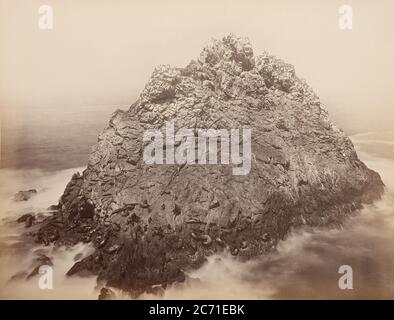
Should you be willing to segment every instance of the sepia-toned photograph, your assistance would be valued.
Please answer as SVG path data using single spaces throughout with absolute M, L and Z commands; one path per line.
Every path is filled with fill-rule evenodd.
M 143 0 L 0 0 L 0 115 L 1 137 L 0 178 L 0 300 L 154 300 L 146 315 L 163 315 L 181 318 L 194 311 L 194 315 L 245 315 L 241 305 L 207 307 L 196 303 L 194 309 L 164 307 L 163 301 L 175 300 L 394 300 L 394 2 L 390 0 L 276 0 Z

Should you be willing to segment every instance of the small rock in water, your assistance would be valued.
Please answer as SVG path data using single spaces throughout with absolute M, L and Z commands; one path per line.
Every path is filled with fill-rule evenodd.
M 30 198 L 36 194 L 37 194 L 37 190 L 35 189 L 29 189 L 31 190 L 21 191 L 17 192 L 13 197 L 14 201 L 20 202 L 21 201 L 26 201 L 30 199 Z
M 51 205 L 46 209 L 49 211 L 55 211 L 59 210 L 59 209 L 58 205 Z
M 31 227 L 35 219 L 35 215 L 34 217 L 33 213 L 27 213 L 18 218 L 17 221 L 19 223 L 25 223 L 25 227 L 27 228 Z
M 35 219 L 33 216 L 28 216 L 25 221 L 25 228 L 28 228 L 32 226 L 33 222 Z
M 26 221 L 29 218 L 34 218 L 34 214 L 33 216 L 34 213 L 28 213 L 24 214 L 21 216 L 16 220 L 18 223 L 22 223 Z
M 35 260 L 33 266 L 34 264 L 34 268 L 27 277 L 27 279 L 28 279 L 38 274 L 39 272 L 40 267 L 45 266 L 43 265 L 49 266 L 53 266 L 52 260 L 47 256 L 43 254 L 40 254 Z
M 79 253 L 75 255 L 73 259 L 75 261 L 77 261 L 81 259 L 83 255 L 82 253 Z
M 116 298 L 116 296 L 114 292 L 111 289 L 107 288 L 103 287 L 105 288 L 102 288 L 98 297 L 98 300 L 111 300 Z

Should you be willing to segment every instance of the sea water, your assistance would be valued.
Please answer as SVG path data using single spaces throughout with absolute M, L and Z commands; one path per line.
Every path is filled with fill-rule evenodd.
M 348 218 L 341 229 L 295 229 L 278 245 L 277 252 L 242 263 L 232 256 L 225 254 L 211 256 L 200 269 L 187 271 L 186 283 L 170 285 L 160 296 L 145 294 L 140 298 L 147 299 L 157 298 L 170 299 L 311 299 L 392 299 L 394 295 L 394 131 L 357 133 L 351 137 L 361 159 L 371 168 L 379 172 L 386 186 L 385 194 L 380 201 L 365 207 L 356 215 Z M 56 204 L 72 174 L 84 169 L 83 164 L 88 153 L 88 145 L 93 144 L 96 136 L 105 124 L 103 119 L 101 127 L 95 122 L 87 123 L 85 129 L 91 133 L 84 137 L 82 145 L 74 145 L 62 140 L 67 149 L 54 152 L 60 145 L 54 136 L 51 143 L 47 141 L 35 142 L 40 149 L 31 153 L 36 167 L 21 160 L 22 165 L 14 167 L 10 166 L 0 169 L 0 299 L 97 299 L 99 289 L 96 284 L 96 277 L 68 277 L 64 275 L 74 263 L 93 252 L 91 244 L 78 244 L 72 248 L 58 248 L 27 244 L 20 239 L 20 234 L 26 230 L 14 221 L 26 212 L 44 212 L 49 205 Z M 42 290 L 38 284 L 39 275 L 28 279 L 12 277 L 30 268 L 32 261 L 38 253 L 47 255 L 53 261 L 53 289 Z M 341 265 L 350 265 L 353 271 L 353 290 L 341 290 L 337 282 L 341 276 L 338 272 Z M 37 195 L 25 202 L 13 202 L 12 197 L 18 190 L 37 189 Z M 70 168 L 67 164 L 70 157 L 79 166 Z M 118 298 L 128 298 L 127 294 L 116 291 Z M 23 150 L 16 150 L 21 158 Z M 47 163 L 41 159 L 53 159 Z

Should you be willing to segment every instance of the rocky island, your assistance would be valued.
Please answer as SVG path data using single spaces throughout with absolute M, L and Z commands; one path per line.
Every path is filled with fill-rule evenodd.
M 248 39 L 230 35 L 218 40 L 212 40 L 202 51 L 198 59 L 191 61 L 184 69 L 165 65 L 156 68 L 137 101 L 126 111 L 117 110 L 93 147 L 85 171 L 75 174 L 67 185 L 54 214 L 40 222 L 34 222 L 38 228 L 30 234 L 38 244 L 74 245 L 79 242 L 92 242 L 96 251 L 74 265 L 68 272 L 69 276 L 91 274 L 98 275 L 98 281 L 105 286 L 118 288 L 136 295 L 185 280 L 185 271 L 200 267 L 209 255 L 225 250 L 240 259 L 248 259 L 272 251 L 291 229 L 302 226 L 339 226 L 349 214 L 359 209 L 364 204 L 379 199 L 384 189 L 380 176 L 360 161 L 349 138 L 329 120 L 328 113 L 308 84 L 296 76 L 293 66 L 265 52 L 256 56 Z M 186 128 L 220 129 L 251 128 L 251 169 L 247 175 L 233 175 L 232 167 L 224 164 L 147 164 L 143 161 L 144 131 L 154 129 L 163 130 L 166 122 L 173 120 L 177 129 Z

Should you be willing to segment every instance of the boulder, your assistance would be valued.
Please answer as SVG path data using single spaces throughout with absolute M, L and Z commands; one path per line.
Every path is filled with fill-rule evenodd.
M 20 191 L 15 194 L 13 198 L 16 202 L 24 201 L 28 201 L 31 197 L 37 194 L 37 190 L 35 189 L 29 189 L 31 190 Z
M 53 264 L 52 259 L 47 256 L 43 254 L 39 254 L 34 260 L 32 266 L 33 270 L 30 272 L 26 278 L 26 279 L 30 279 L 30 278 L 35 276 L 39 274 L 39 271 L 42 266 L 53 266 Z
M 30 219 L 34 219 L 35 217 L 34 218 L 34 213 L 27 213 L 25 214 L 24 214 L 21 216 L 16 220 L 18 223 L 22 223 L 26 222 L 26 220 Z
M 385 189 L 379 175 L 368 168 L 358 157 L 350 139 L 330 121 L 327 111 L 310 86 L 296 74 L 293 66 L 265 52 L 256 56 L 248 39 L 230 35 L 206 45 L 199 58 L 182 68 L 161 66 L 156 69 L 136 102 L 126 111 L 116 111 L 92 148 L 86 170 L 73 176 L 59 202 L 59 211 L 42 223 L 39 240 L 52 242 L 45 234 L 52 234 L 54 227 L 53 220 L 62 221 L 56 242 L 71 244 L 86 240 L 94 243 L 97 252 L 73 265 L 68 275 L 88 273 L 96 275 L 109 286 L 138 294 L 157 286 L 165 288 L 168 284 L 185 281 L 184 269 L 199 268 L 208 255 L 227 250 L 238 259 L 248 259 L 270 252 L 288 233 L 290 229 L 300 226 L 340 226 L 348 216 L 363 205 L 379 199 Z M 244 175 L 233 175 L 233 166 L 222 163 L 205 165 L 193 163 L 181 164 L 149 164 L 144 161 L 144 133 L 150 130 L 158 130 L 163 133 L 168 121 L 173 121 L 175 129 L 227 129 L 251 130 L 251 171 Z M 165 143 L 165 150 L 181 146 Z M 242 150 L 242 138 L 237 146 Z
M 105 288 L 105 287 L 100 290 L 100 293 L 98 297 L 98 300 L 111 300 L 116 299 L 116 296 L 114 291 L 108 288 Z

